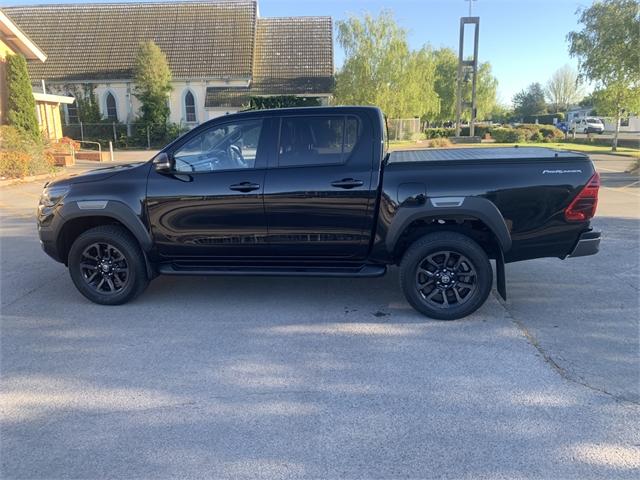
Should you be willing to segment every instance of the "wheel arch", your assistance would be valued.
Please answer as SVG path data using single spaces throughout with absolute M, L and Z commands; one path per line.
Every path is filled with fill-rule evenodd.
M 438 231 L 455 231 L 466 235 L 477 241 L 484 249 L 494 257 L 509 250 L 512 244 L 511 236 L 505 220 L 496 206 L 488 200 L 480 197 L 449 197 L 440 199 L 436 198 L 429 199 L 426 204 L 418 207 L 405 207 L 400 209 L 396 215 L 389 229 L 386 240 L 386 248 L 397 260 L 410 244 L 418 238 L 426 234 Z
M 103 225 L 117 225 L 123 228 L 135 238 L 146 258 L 146 254 L 152 247 L 152 238 L 137 215 L 128 207 L 120 202 L 114 201 L 91 200 L 66 203 L 59 214 L 65 219 L 57 238 L 57 247 L 62 260 L 66 265 L 68 258 L 68 254 L 72 244 L 78 236 L 89 229 Z

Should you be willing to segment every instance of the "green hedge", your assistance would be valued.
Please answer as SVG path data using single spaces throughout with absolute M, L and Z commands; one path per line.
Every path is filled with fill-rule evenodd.
M 475 127 L 475 135 L 484 138 L 487 133 L 498 143 L 551 142 L 562 140 L 564 136 L 563 132 L 553 126 L 548 125 L 530 124 L 523 124 L 516 127 L 504 126 L 491 126 L 479 125 Z M 455 136 L 455 129 L 449 128 L 430 128 L 425 130 L 426 139 L 443 138 Z M 462 127 L 461 136 L 469 136 L 469 127 Z
M 444 138 L 455 136 L 455 129 L 451 128 L 428 128 L 424 131 L 427 139 Z
M 565 118 L 564 113 L 560 112 L 559 113 L 549 114 L 545 114 L 528 116 L 524 117 L 524 121 L 528 123 L 536 123 L 536 119 L 539 124 L 553 125 L 553 121 L 554 117 L 558 121 L 564 121 Z

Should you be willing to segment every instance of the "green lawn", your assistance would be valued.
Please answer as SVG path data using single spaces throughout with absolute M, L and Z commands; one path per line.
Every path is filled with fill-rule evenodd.
M 597 145 L 592 145 L 580 143 L 560 142 L 556 143 L 528 143 L 519 145 L 526 146 L 542 147 L 566 150 L 570 150 L 591 153 L 599 153 L 638 158 L 640 158 L 640 149 L 636 149 L 619 147 L 616 152 L 612 152 L 610 147 Z M 390 141 L 390 150 L 406 150 L 428 148 L 427 143 L 420 143 L 408 141 Z M 500 147 L 510 147 L 514 144 L 478 143 L 480 144 L 461 144 L 455 145 L 449 148 L 477 148 Z

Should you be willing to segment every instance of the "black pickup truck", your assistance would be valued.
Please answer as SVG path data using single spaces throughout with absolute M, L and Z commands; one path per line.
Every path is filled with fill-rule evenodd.
M 344 277 L 373 277 L 383 275 L 388 265 L 399 265 L 401 287 L 413 308 L 430 317 L 445 320 L 461 318 L 477 310 L 485 301 L 494 283 L 490 258 L 496 262 L 497 291 L 506 299 L 504 263 L 543 257 L 572 257 L 597 254 L 601 233 L 591 230 L 589 221 L 596 211 L 599 177 L 588 157 L 578 153 L 526 147 L 427 150 L 387 153 L 385 120 L 381 111 L 373 107 L 322 107 L 242 112 L 208 121 L 173 142 L 148 162 L 102 169 L 46 184 L 38 209 L 38 228 L 43 250 L 57 261 L 65 263 L 78 290 L 89 299 L 100 304 L 122 304 L 140 294 L 155 275 L 284 275 Z

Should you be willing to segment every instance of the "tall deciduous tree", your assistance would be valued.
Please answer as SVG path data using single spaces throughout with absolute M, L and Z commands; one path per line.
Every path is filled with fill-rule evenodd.
M 549 80 L 546 86 L 545 93 L 551 107 L 555 113 L 562 111 L 566 111 L 569 106 L 578 102 L 583 96 L 581 86 L 578 77 L 578 72 L 567 64 L 556 71 Z
M 406 39 L 406 31 L 397 24 L 390 12 L 383 12 L 377 17 L 366 14 L 362 19 L 355 17 L 337 22 L 338 40 L 346 55 L 345 63 L 336 76 L 336 88 L 335 95 L 337 103 L 363 105 L 378 105 L 391 117 L 419 116 L 426 113 L 437 112 L 439 104 L 434 88 L 435 66 L 427 50 L 411 52 Z
M 478 68 L 478 74 L 476 90 L 477 119 L 482 120 L 488 118 L 496 105 L 497 100 L 496 96 L 497 94 L 498 80 L 493 75 L 491 65 L 487 62 L 482 62 Z M 465 87 L 469 89 L 468 98 L 471 98 L 471 83 Z
M 519 117 L 525 117 L 533 115 L 542 114 L 546 112 L 546 107 L 544 89 L 538 82 L 531 84 L 525 89 L 517 93 L 513 98 L 514 114 Z
M 578 58 L 581 76 L 595 83 L 598 93 L 595 97 L 599 114 L 610 114 L 614 117 L 616 125 L 612 149 L 616 151 L 620 124 L 620 119 L 625 110 L 637 109 L 640 102 L 640 30 L 640 8 L 636 0 L 603 0 L 579 11 L 579 22 L 582 26 L 582 30 L 570 32 L 567 37 L 570 44 L 570 54 Z
M 454 50 L 447 48 L 442 48 L 434 51 L 434 57 L 436 65 L 436 78 L 434 87 L 439 98 L 440 106 L 438 113 L 432 116 L 429 120 L 440 122 L 453 121 L 456 117 L 457 71 L 458 57 Z
M 24 56 L 18 54 L 16 55 L 9 55 L 6 60 L 6 82 L 8 94 L 7 101 L 7 122 L 26 134 L 34 138 L 40 138 L 40 132 L 36 115 L 36 108 L 30 79 L 27 68 L 27 64 Z
M 159 134 L 163 133 L 168 122 L 170 110 L 167 102 L 168 94 L 172 90 L 171 79 L 171 73 L 166 56 L 158 46 L 152 41 L 147 41 L 140 44 L 136 58 L 135 73 L 135 86 L 134 95 L 141 101 L 141 115 L 140 120 L 148 126 L 152 126 Z

